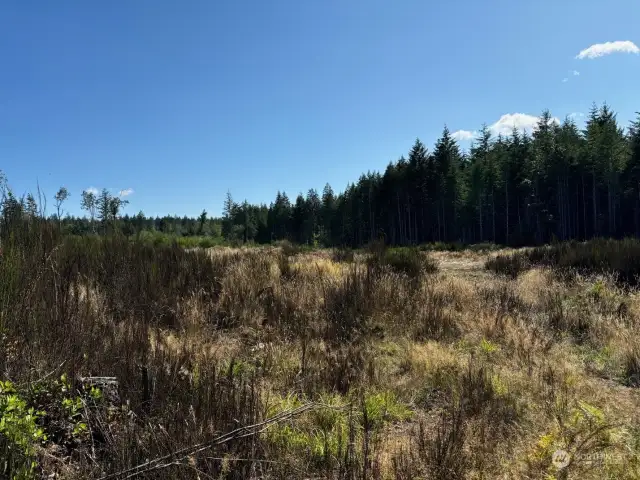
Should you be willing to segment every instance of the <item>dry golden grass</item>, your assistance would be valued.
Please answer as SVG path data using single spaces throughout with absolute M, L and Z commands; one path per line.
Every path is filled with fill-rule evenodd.
M 582 279 L 571 285 L 564 284 L 548 270 L 538 268 L 527 271 L 514 280 L 500 279 L 485 272 L 482 265 L 489 254 L 470 252 L 437 252 L 431 255 L 439 262 L 440 273 L 423 278 L 417 290 L 394 273 L 377 277 L 369 287 L 367 325 L 374 330 L 363 334 L 349 346 L 340 347 L 323 338 L 323 315 L 327 288 L 337 289 L 361 267 L 332 261 L 329 251 L 300 254 L 289 262 L 294 276 L 284 282 L 272 251 L 263 252 L 271 263 L 258 272 L 241 263 L 232 268 L 223 282 L 222 304 L 241 304 L 234 314 L 234 327 L 252 326 L 255 339 L 270 337 L 278 340 L 265 344 L 240 338 L 233 327 L 204 342 L 195 332 L 169 333 L 162 343 L 180 353 L 179 335 L 185 335 L 189 343 L 198 344 L 204 359 L 229 360 L 240 358 L 263 361 L 263 387 L 272 394 L 306 396 L 335 392 L 336 385 L 327 380 L 327 369 L 352 377 L 348 387 L 339 394 L 348 403 L 358 391 L 390 391 L 412 413 L 408 419 L 386 421 L 375 442 L 375 459 L 369 468 L 381 478 L 403 478 L 397 463 L 417 449 L 417 424 L 431 425 L 433 437 L 440 413 L 461 401 L 478 403 L 473 413 L 466 416 L 464 446 L 467 478 L 637 478 L 640 436 L 636 414 L 640 405 L 639 391 L 625 384 L 621 376 L 626 360 L 638 352 L 637 331 L 640 297 L 634 292 L 624 292 L 602 279 Z M 288 339 L 279 336 L 276 326 L 259 327 L 266 316 L 263 303 L 256 300 L 257 292 L 269 287 L 280 302 L 289 302 L 306 331 Z M 456 333 L 418 340 L 412 332 L 424 316 L 420 301 L 426 306 L 438 299 L 439 314 L 455 323 Z M 466 372 L 470 366 L 488 369 L 489 387 L 483 397 L 464 399 Z M 586 336 L 578 336 L 574 330 L 557 330 L 549 322 L 554 308 L 549 302 L 557 296 L 564 325 L 573 325 L 574 316 L 587 314 Z M 571 464 L 561 471 L 553 465 L 551 455 L 556 449 L 565 449 L 574 456 Z M 429 466 L 412 457 L 413 474 L 431 471 Z M 512 419 L 495 418 L 490 412 L 502 412 L 507 407 Z M 588 362 L 600 363 L 600 374 Z M 200 317 L 197 306 L 193 306 L 193 317 Z
M 219 427 L 207 412 L 195 414 L 222 386 L 238 379 L 250 385 L 262 416 L 311 401 L 342 407 L 303 416 L 263 431 L 253 452 L 268 470 L 242 470 L 251 478 L 340 478 L 340 472 L 377 479 L 440 478 L 532 478 L 561 479 L 640 478 L 640 341 L 640 294 L 617 287 L 609 278 L 578 278 L 566 284 L 549 269 L 533 268 L 512 279 L 492 275 L 482 268 L 486 259 L 497 252 L 432 252 L 440 271 L 413 278 L 389 270 L 368 268 L 361 255 L 352 262 L 335 262 L 329 250 L 286 256 L 276 248 L 254 249 L 212 248 L 206 253 L 222 268 L 213 294 L 193 292 L 176 302 L 173 324 L 148 323 L 142 340 L 148 351 L 145 361 L 169 372 L 199 395 L 198 401 L 184 397 L 172 404 L 176 416 L 155 418 L 162 428 L 191 429 L 194 433 L 180 438 L 200 441 Z M 104 292 L 82 287 L 79 298 L 96 319 L 106 320 Z M 201 472 L 215 473 L 215 478 L 240 478 L 238 471 L 196 462 Z M 112 342 L 125 344 L 131 333 L 131 324 L 114 322 Z M 573 460 L 562 470 L 551 462 L 554 451 L 563 449 Z M 176 469 L 163 478 L 210 478 L 188 469 Z M 150 443 L 158 432 L 141 429 Z M 213 364 L 228 376 L 213 375 Z M 68 470 L 68 461 L 57 472 Z
M 437 425 L 439 414 L 460 397 L 468 364 L 490 369 L 490 393 L 488 398 L 468 400 L 489 403 L 479 406 L 481 412 L 509 397 L 516 407 L 514 419 L 495 441 L 487 441 L 486 435 L 500 420 L 483 414 L 467 417 L 465 444 L 468 466 L 465 471 L 466 478 L 598 478 L 625 473 L 629 479 L 638 472 L 638 421 L 631 421 L 640 406 L 640 395 L 620 379 L 602 377 L 584 359 L 592 355 L 611 372 L 621 371 L 627 358 L 638 350 L 637 331 L 640 297 L 634 292 L 623 292 L 601 279 L 583 279 L 572 285 L 565 285 L 547 269 L 533 268 L 513 280 L 494 277 L 481 268 L 488 254 L 473 252 L 437 252 L 431 255 L 439 262 L 440 273 L 423 279 L 416 291 L 395 275 L 378 277 L 371 285 L 369 323 L 378 333 L 370 333 L 349 348 L 353 358 L 342 358 L 339 349 L 322 340 L 322 310 L 327 288 L 337 288 L 359 267 L 332 261 L 330 251 L 301 254 L 290 260 L 293 277 L 283 283 L 274 262 L 262 272 L 250 271 L 241 262 L 223 279 L 223 304 L 226 291 L 242 285 L 243 305 L 235 314 L 239 325 L 258 327 L 265 316 L 262 303 L 248 301 L 259 291 L 270 287 L 278 298 L 294 303 L 309 334 L 301 340 L 285 339 L 252 347 L 231 330 L 216 334 L 214 340 L 203 341 L 196 333 L 183 333 L 205 353 L 201 359 L 261 358 L 268 367 L 263 370 L 264 388 L 272 393 L 304 395 L 310 380 L 317 385 L 308 394 L 333 391 L 322 370 L 329 369 L 356 369 L 350 386 L 343 394 L 345 403 L 357 389 L 391 391 L 413 413 L 409 419 L 388 422 L 376 441 L 374 471 L 383 478 L 403 478 L 397 468 L 399 456 L 416 449 L 417 423 Z M 419 340 L 412 334 L 422 301 L 426 305 L 440 298 L 441 314 L 452 319 L 457 328 L 455 335 Z M 562 294 L 561 313 L 568 317 L 589 311 L 588 336 L 578 338 L 569 331 L 557 331 L 549 326 L 549 298 Z M 558 470 L 551 461 L 552 449 L 568 449 L 575 459 L 565 470 Z M 580 405 L 587 405 L 603 417 L 595 424 L 584 418 Z M 180 343 L 172 332 L 163 341 L 179 354 Z M 625 305 L 623 322 L 612 317 L 621 303 Z M 600 438 L 598 443 L 576 443 L 590 435 Z M 429 471 L 429 467 L 412 464 L 415 471 Z M 276 252 L 266 250 L 265 256 L 275 259 Z M 197 306 L 193 307 L 193 317 L 199 317 Z M 266 336 L 265 332 L 254 332 L 254 337 Z M 592 458 L 606 459 L 600 462 L 589 463 Z M 229 250 L 214 254 L 236 254 Z

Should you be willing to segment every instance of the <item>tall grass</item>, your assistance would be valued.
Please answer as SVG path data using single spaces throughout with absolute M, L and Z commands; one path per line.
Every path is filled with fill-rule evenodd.
M 276 365 L 270 354 L 260 361 L 240 352 L 242 358 L 217 360 L 205 357 L 197 342 L 175 342 L 176 335 L 188 336 L 195 326 L 200 335 L 226 330 L 246 333 L 251 344 L 257 338 L 286 339 L 293 344 L 323 338 L 327 348 L 310 353 L 300 363 L 309 380 L 300 383 L 302 397 L 310 401 L 333 391 L 357 401 L 356 389 L 366 385 L 367 343 L 374 333 L 371 321 L 377 311 L 392 300 L 374 295 L 382 280 L 370 270 L 356 264 L 346 276 L 332 280 L 318 276 L 315 283 L 296 270 L 285 253 L 258 251 L 239 253 L 184 249 L 175 242 L 168 244 L 131 239 L 114 233 L 108 236 L 63 237 L 52 222 L 33 220 L 14 223 L 3 230 L 0 270 L 0 368 L 8 384 L 0 389 L 0 401 L 11 401 L 15 384 L 17 399 L 24 404 L 9 444 L 0 442 L 0 452 L 23 448 L 3 468 L 2 474 L 12 478 L 24 470 L 31 476 L 53 472 L 71 478 L 95 478 L 131 468 L 246 425 L 258 424 L 269 414 L 270 390 L 265 382 Z M 287 447 L 269 436 L 251 435 L 227 442 L 189 460 L 169 464 L 153 471 L 152 478 L 243 478 L 285 474 L 301 476 L 299 458 L 287 458 Z M 347 421 L 338 460 L 327 456 L 307 468 L 339 476 L 360 474 L 369 468 L 374 431 L 368 431 L 370 421 L 356 416 Z M 17 441 L 30 427 L 42 433 L 23 446 Z M 357 449 L 349 444 L 350 437 L 359 438 Z M 317 296 L 309 295 L 311 286 L 316 285 Z M 34 424 L 21 423 L 30 414 Z M 11 418 L 0 409 L 5 422 Z M 263 333 L 248 329 L 262 327 Z
M 486 261 L 486 268 L 496 273 L 505 274 L 514 278 L 523 271 L 533 266 L 546 266 L 551 267 L 561 273 L 604 274 L 615 275 L 620 282 L 629 285 L 637 285 L 640 274 L 640 240 L 633 238 L 627 238 L 622 240 L 606 239 L 595 239 L 585 242 L 579 242 L 575 241 L 531 248 L 514 254 L 498 255 Z
M 629 326 L 619 339 L 597 315 L 631 323 L 634 305 L 618 316 L 618 301 L 601 286 L 573 296 L 564 290 L 553 297 L 546 290 L 521 297 L 521 280 L 485 278 L 477 285 L 462 277 L 440 273 L 428 253 L 410 248 L 388 249 L 382 244 L 372 245 L 366 255 L 343 252 L 309 254 L 289 247 L 244 250 L 185 248 L 176 242 L 152 242 L 118 235 L 74 237 L 62 235 L 53 222 L 20 218 L 3 225 L 1 233 L 0 286 L 0 473 L 1 478 L 99 478 L 150 464 L 154 469 L 131 477 L 168 479 L 315 478 L 337 479 L 492 478 L 502 475 L 505 459 L 528 455 L 540 443 L 534 436 L 554 420 L 543 406 L 549 395 L 539 389 L 534 376 L 547 371 L 545 388 L 557 388 L 559 374 L 547 366 L 556 356 L 565 361 L 568 335 L 585 349 L 601 341 L 619 341 L 623 348 L 614 355 L 604 349 L 599 355 L 617 361 L 615 378 L 629 388 L 638 386 L 638 348 Z M 532 463 L 530 478 L 541 476 L 551 455 L 546 449 Z M 526 461 L 513 461 L 508 474 L 517 479 Z

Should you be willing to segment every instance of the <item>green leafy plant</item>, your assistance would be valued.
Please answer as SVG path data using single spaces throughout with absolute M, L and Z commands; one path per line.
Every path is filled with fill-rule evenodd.
M 0 456 L 4 461 L 0 466 L 0 473 L 12 479 L 25 479 L 34 478 L 37 465 L 36 458 L 36 446 L 47 438 L 42 428 L 38 427 L 37 420 L 45 414 L 27 406 L 26 401 L 20 396 L 11 382 L 5 381 L 0 383 Z

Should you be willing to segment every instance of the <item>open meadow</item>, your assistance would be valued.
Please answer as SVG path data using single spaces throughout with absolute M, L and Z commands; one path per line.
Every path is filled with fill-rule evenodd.
M 584 274 L 512 259 L 517 250 L 432 252 L 374 246 L 364 251 L 324 250 L 301 252 L 291 245 L 248 249 L 214 248 L 187 251 L 177 246 L 142 245 L 120 236 L 58 238 L 55 229 L 43 224 L 37 234 L 5 243 L 0 269 L 1 365 L 5 380 L 0 387 L 1 441 L 4 475 L 13 478 L 284 478 L 371 479 L 484 478 L 632 479 L 640 477 L 640 338 L 640 297 L 634 288 L 610 274 Z

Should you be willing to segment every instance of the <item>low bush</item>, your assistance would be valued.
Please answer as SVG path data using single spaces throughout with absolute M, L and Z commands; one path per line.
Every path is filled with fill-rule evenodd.
M 368 333 L 369 321 L 375 306 L 372 287 L 374 279 L 369 271 L 363 271 L 354 265 L 342 279 L 336 282 L 326 282 L 323 286 L 323 313 L 326 323 L 325 337 L 327 341 L 336 343 L 351 342 Z
M 467 249 L 474 252 L 488 252 L 500 250 L 502 248 L 501 246 L 494 243 L 480 243 L 476 244 L 468 245 Z
M 145 230 L 132 237 L 131 240 L 140 243 L 144 243 L 155 246 L 168 246 L 174 243 L 182 247 L 191 249 L 196 248 L 208 248 L 225 245 L 225 241 L 222 237 L 206 236 L 182 236 L 158 232 L 147 231 Z
M 514 279 L 518 277 L 518 275 L 529 268 L 529 263 L 525 257 L 521 254 L 502 254 L 489 258 L 485 263 L 485 268 L 497 274 L 505 275 Z
M 429 274 L 437 272 L 438 268 L 437 264 L 426 252 L 422 252 L 416 248 L 410 247 L 402 247 L 398 248 L 387 249 L 376 254 L 371 254 L 368 260 L 369 265 L 375 268 L 388 268 L 397 273 L 404 274 L 411 278 L 416 278 L 424 274 Z
M 486 262 L 486 268 L 494 272 L 508 275 L 514 278 L 521 272 L 531 266 L 547 266 L 553 268 L 559 273 L 572 275 L 576 273 L 614 275 L 618 282 L 628 285 L 638 285 L 640 276 L 640 240 L 631 238 L 621 240 L 607 239 L 596 239 L 585 242 L 569 242 L 537 247 L 510 255 L 499 255 Z
M 350 263 L 354 261 L 355 255 L 353 249 L 343 248 L 339 248 L 337 249 L 333 249 L 331 257 L 334 262 L 343 263 Z
M 624 354 L 623 365 L 625 383 L 630 386 L 635 387 L 640 387 L 640 342 L 637 342 L 629 346 L 628 346 Z
M 302 253 L 306 250 L 302 245 L 296 244 L 288 240 L 282 240 L 275 242 L 275 246 L 281 249 L 282 254 L 288 257 L 290 256 L 294 256 L 298 255 Z
M 468 247 L 460 242 L 452 242 L 448 243 L 444 242 L 433 242 L 435 243 L 421 244 L 418 248 L 423 251 L 449 251 L 447 252 L 461 251 Z

